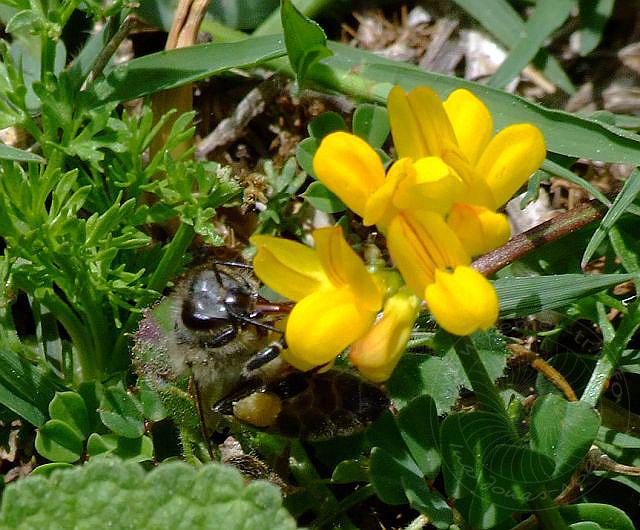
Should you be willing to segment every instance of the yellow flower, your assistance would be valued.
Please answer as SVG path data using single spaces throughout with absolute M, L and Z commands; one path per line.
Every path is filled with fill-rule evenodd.
M 421 86 L 406 94 L 401 87 L 396 86 L 389 92 L 388 107 L 392 134 L 398 155 L 413 160 L 415 166 L 425 165 L 425 161 L 440 160 L 441 164 L 430 163 L 427 172 L 440 182 L 446 174 L 444 166 L 459 179 L 457 186 L 450 185 L 450 203 L 435 200 L 424 185 L 420 187 L 409 181 L 405 182 L 405 203 L 413 207 L 424 207 L 442 210 L 450 205 L 462 203 L 474 206 L 475 222 L 480 226 L 475 230 L 473 246 L 469 244 L 468 222 L 461 223 L 460 215 L 448 219 L 452 228 L 461 238 L 472 255 L 485 253 L 506 242 L 509 237 L 508 223 L 496 212 L 541 165 L 546 155 L 544 139 L 538 128 L 528 123 L 508 126 L 493 137 L 493 124 L 491 116 L 485 105 L 469 91 L 462 89 L 454 91 L 443 104 L 433 90 Z
M 290 240 L 262 235 L 252 236 L 251 241 L 258 249 L 253 262 L 255 273 L 264 283 L 277 292 L 297 302 L 287 321 L 285 336 L 288 347 L 287 360 L 296 367 L 305 370 L 331 361 L 348 346 L 368 331 L 382 305 L 382 290 L 361 260 L 345 240 L 340 227 L 328 227 L 314 231 L 315 250 Z
M 382 315 L 366 335 L 351 345 L 350 360 L 365 377 L 375 382 L 382 382 L 389 378 L 401 356 L 410 337 L 413 326 L 418 315 L 420 302 L 418 298 L 404 289 L 390 297 L 385 303 Z
M 497 297 L 489 282 L 469 267 L 471 257 L 490 251 L 507 241 L 510 232 L 506 217 L 496 212 L 541 164 L 546 155 L 543 136 L 536 127 L 528 124 L 512 125 L 493 136 L 493 123 L 489 111 L 481 101 L 467 90 L 455 90 L 443 104 L 433 90 L 423 87 L 414 89 L 408 95 L 401 87 L 394 87 L 389 94 L 388 105 L 392 135 L 399 158 L 386 173 L 378 154 L 360 138 L 344 132 L 331 133 L 324 138 L 314 157 L 314 170 L 320 180 L 362 218 L 365 225 L 376 224 L 386 236 L 389 253 L 408 286 L 419 296 L 425 299 L 434 316 L 443 328 L 456 334 L 465 334 L 492 326 L 497 317 Z

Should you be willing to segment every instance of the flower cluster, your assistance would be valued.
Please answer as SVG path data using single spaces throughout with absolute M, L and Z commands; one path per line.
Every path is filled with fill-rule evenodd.
M 272 288 L 297 302 L 287 324 L 286 335 L 291 363 L 303 369 L 328 362 L 351 344 L 351 359 L 364 375 L 379 382 L 389 377 L 406 344 L 422 299 L 440 326 L 454 334 L 465 335 L 492 327 L 498 316 L 498 300 L 492 285 L 470 266 L 472 257 L 489 251 L 505 243 L 511 234 L 505 216 L 497 211 L 542 163 L 546 153 L 543 136 L 535 126 L 527 124 L 511 125 L 493 136 L 493 119 L 484 104 L 467 90 L 455 90 L 444 103 L 427 87 L 416 88 L 407 95 L 401 87 L 393 87 L 387 100 L 392 135 L 398 158 L 386 172 L 378 153 L 362 139 L 346 132 L 331 133 L 323 139 L 313 159 L 315 175 L 354 212 L 362 217 L 364 225 L 375 225 L 386 236 L 388 252 L 408 287 L 392 292 L 368 270 L 344 240 L 338 227 L 314 231 L 315 251 L 295 242 L 255 235 L 252 241 L 259 248 L 254 263 L 257 275 Z M 383 315 L 375 320 L 384 303 Z

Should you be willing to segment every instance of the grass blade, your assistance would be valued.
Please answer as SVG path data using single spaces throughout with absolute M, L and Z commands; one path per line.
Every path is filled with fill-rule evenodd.
M 568 17 L 574 4 L 574 0 L 538 0 L 535 10 L 525 25 L 526 36 L 522 37 L 512 49 L 509 55 L 489 81 L 489 85 L 500 89 L 505 86 L 520 73 L 525 66 L 530 63 L 551 33 L 561 26 Z
M 640 191 L 640 172 L 637 168 L 629 177 L 609 210 L 605 215 L 589 242 L 586 248 L 580 265 L 584 268 L 591 258 L 597 248 L 604 239 L 609 230 L 622 214 L 626 212 L 637 195 Z
M 520 16 L 506 0 L 484 0 L 480 3 L 476 0 L 453 0 L 457 4 L 474 18 L 501 43 L 510 49 L 514 48 L 526 31 L 525 25 Z M 533 59 L 534 65 L 540 65 L 543 74 L 551 81 L 571 95 L 575 92 L 575 87 L 556 59 L 545 50 L 541 48 Z
M 285 55 L 283 35 L 250 38 L 242 41 L 227 43 L 212 43 L 160 52 L 135 59 L 114 68 L 106 78 L 98 82 L 90 91 L 90 95 L 94 97 L 96 106 L 111 101 L 126 101 L 193 82 L 202 78 L 218 74 L 231 68 L 244 67 L 261 63 Z
M 558 308 L 574 302 L 583 297 L 632 279 L 635 276 L 628 274 L 609 274 L 595 275 L 566 274 L 562 275 L 502 278 L 492 282 L 498 294 L 500 302 L 500 318 L 516 318 L 544 310 Z
M 22 162 L 35 162 L 42 163 L 46 161 L 43 158 L 33 153 L 9 146 L 0 143 L 0 159 L 12 160 Z

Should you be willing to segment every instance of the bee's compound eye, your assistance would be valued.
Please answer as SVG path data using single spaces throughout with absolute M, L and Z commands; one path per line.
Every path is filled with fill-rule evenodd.
M 223 300 L 221 300 L 221 291 L 220 286 L 213 275 L 204 273 L 193 281 L 189 295 L 184 301 L 182 305 L 181 317 L 185 326 L 194 330 L 210 330 L 228 322 L 229 317 Z
M 243 316 L 250 312 L 253 300 L 252 295 L 246 290 L 240 287 L 233 287 L 228 290 L 225 295 L 224 304 L 226 306 L 227 310 L 230 315 Z

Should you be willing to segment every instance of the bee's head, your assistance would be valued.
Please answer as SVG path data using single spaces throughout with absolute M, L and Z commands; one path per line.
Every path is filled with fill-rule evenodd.
M 240 275 L 230 273 L 221 268 L 214 269 L 204 269 L 198 272 L 191 280 L 187 295 L 183 301 L 181 313 L 182 320 L 185 326 L 193 330 L 212 330 L 224 325 L 239 323 L 250 317 L 256 302 L 257 294 L 250 284 Z

